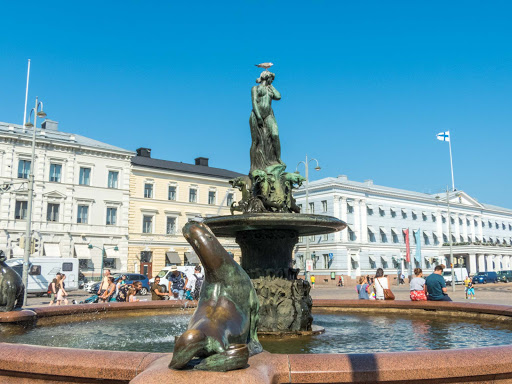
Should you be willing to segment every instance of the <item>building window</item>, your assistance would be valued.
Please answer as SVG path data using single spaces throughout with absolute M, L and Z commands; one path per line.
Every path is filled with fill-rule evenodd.
M 169 186 L 168 189 L 168 200 L 175 201 L 176 199 L 176 186 Z
M 309 213 L 314 214 L 315 210 L 314 209 L 314 202 L 310 203 L 309 204 Z
M 116 189 L 118 188 L 118 184 L 119 172 L 117 171 L 109 171 L 108 176 L 108 188 L 112 188 Z
M 405 219 L 407 218 L 407 214 L 406 211 L 402 210 L 402 218 Z
M 90 185 L 90 178 L 91 168 L 80 167 L 79 178 L 79 184 L 82 185 Z
M 439 245 L 439 240 L 436 234 L 433 234 L 434 245 Z
M 310 242 L 314 242 L 316 238 L 315 236 L 309 236 L 309 238 Z
M 456 239 L 454 235 L 450 236 L 452 237 L 452 242 L 455 243 L 456 241 Z
M 59 204 L 48 203 L 47 208 L 47 221 L 50 222 L 58 222 L 59 220 Z
M 463 223 L 462 219 L 460 217 L 459 219 L 459 225 L 462 225 Z
M 166 234 L 171 235 L 177 234 L 176 233 L 176 218 L 174 217 L 167 217 L 166 230 Z
M 499 229 L 499 225 L 496 221 L 495 226 L 496 227 L 494 228 Z
M 351 203 L 347 203 L 347 213 L 353 213 L 354 211 L 353 205 Z
M 423 221 L 427 221 L 427 215 L 423 213 L 422 214 L 422 219 Z
M 436 222 L 437 219 L 435 215 L 433 214 L 431 215 L 432 219 L 432 222 Z
M 368 228 L 368 241 L 371 242 L 376 242 L 375 234 L 371 231 Z
M 189 202 L 194 203 L 198 202 L 197 201 L 197 189 L 193 188 L 189 189 Z
M 49 181 L 52 182 L 61 182 L 61 177 L 62 165 L 60 164 L 50 164 L 50 170 Z
M 89 206 L 87 205 L 78 205 L 77 214 L 77 223 L 86 224 L 88 223 L 88 210 Z
M 152 233 L 153 225 L 153 216 L 149 215 L 143 215 L 143 233 Z
M 442 223 L 446 223 L 446 217 L 444 216 L 442 216 Z
M 492 225 L 491 221 L 488 221 L 488 226 L 491 230 L 492 227 Z
M 145 183 L 144 186 L 144 198 L 153 198 L 153 184 L 149 183 Z
M 417 214 L 414 212 L 412 212 L 412 218 L 413 220 L 417 220 Z
M 468 219 L 466 219 L 466 225 L 469 226 L 470 226 L 470 220 Z
M 399 239 L 397 234 L 393 231 L 392 232 L 392 239 L 393 243 L 399 243 Z
M 30 160 L 19 160 L 18 167 L 18 178 L 28 179 L 30 170 L 31 162 Z
M 27 215 L 27 201 L 16 201 L 15 210 L 15 219 L 18 219 L 25 220 Z
M 408 243 L 407 242 L 407 237 L 405 232 L 403 231 L 402 230 L 403 240 L 404 244 Z
M 461 234 L 460 237 L 460 242 L 464 242 L 464 238 Z
M 383 208 L 379 207 L 379 213 L 381 217 L 384 217 L 385 216 L 385 212 Z
M 430 245 L 430 241 L 428 235 L 425 233 L 423 233 L 424 243 L 426 245 Z
M 506 227 L 504 223 L 502 223 L 502 229 L 505 230 L 506 228 Z
M 216 192 L 214 191 L 209 191 L 208 194 L 208 204 L 211 205 L 215 205 L 216 201 Z
M 371 216 L 372 214 L 373 216 L 373 209 L 369 207 L 367 207 L 367 214 Z
M 392 218 L 395 218 L 396 216 L 396 211 L 392 209 L 391 208 L 390 213 Z
M 322 237 L 322 241 L 328 241 L 328 234 L 323 234 Z
M 446 234 L 443 234 L 443 243 L 448 243 L 448 238 Z
M 298 241 L 299 243 L 303 243 L 303 241 L 304 241 L 302 236 L 299 236 Z
M 482 228 L 486 227 L 485 226 L 485 222 L 483 220 L 481 223 Z
M 455 222 L 454 218 L 452 216 L 450 219 L 451 224 L 454 224 Z
M 327 213 L 327 202 L 328 201 L 324 200 L 322 202 L 322 211 L 323 213 Z
M 117 208 L 113 207 L 109 207 L 108 209 L 107 207 L 106 224 L 107 225 L 116 225 L 117 223 Z
M 234 200 L 234 196 L 233 193 L 228 193 L 227 196 L 227 201 L 226 199 L 227 204 L 225 205 L 230 206 L 231 206 Z M 299 208 L 300 210 L 300 207 Z
M 387 236 L 384 231 L 380 230 L 380 235 L 382 244 L 383 243 L 387 243 L 388 241 Z

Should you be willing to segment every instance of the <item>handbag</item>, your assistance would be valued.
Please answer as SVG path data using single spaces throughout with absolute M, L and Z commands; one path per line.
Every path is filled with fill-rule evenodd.
M 380 283 L 379 284 L 383 290 L 384 296 L 384 300 L 395 300 L 395 296 L 391 290 L 389 289 L 384 289 L 381 284 L 379 279 L 376 280 Z

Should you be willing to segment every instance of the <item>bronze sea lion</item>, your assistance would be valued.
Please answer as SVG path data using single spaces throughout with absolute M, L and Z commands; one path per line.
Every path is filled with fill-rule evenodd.
M 190 222 L 184 226 L 183 231 L 184 236 L 194 249 L 200 259 L 205 270 L 205 277 L 201 290 L 198 305 L 188 325 L 188 330 L 179 337 L 175 344 L 172 360 L 168 367 L 175 369 L 182 369 L 195 357 L 205 358 L 194 368 L 203 370 L 220 371 L 226 371 L 246 367 L 249 356 L 262 352 L 262 348 L 257 336 L 257 329 L 259 305 L 258 299 L 250 278 L 242 268 L 223 247 L 208 227 L 204 223 Z
M 21 278 L 14 270 L 5 263 L 6 257 L 4 252 L 0 250 L 0 311 L 4 312 L 5 311 L 19 310 L 22 308 L 24 301 L 24 292 L 25 288 Z

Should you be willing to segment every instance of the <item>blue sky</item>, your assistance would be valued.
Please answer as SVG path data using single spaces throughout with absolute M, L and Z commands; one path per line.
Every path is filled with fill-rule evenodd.
M 312 179 L 345 174 L 354 180 L 372 179 L 377 184 L 423 192 L 438 192 L 451 183 L 448 146 L 434 138 L 437 132 L 451 130 L 456 186 L 482 202 L 512 208 L 510 170 L 512 63 L 512 2 L 455 1 L 238 1 L 228 2 L 115 1 L 61 2 L 3 2 L 0 42 L 0 121 L 22 123 L 27 59 L 32 60 L 29 100 L 32 105 L 36 95 L 43 99 L 49 118 L 59 121 L 59 128 L 132 150 L 142 146 L 152 148 L 153 157 L 191 163 L 196 156 L 210 157 L 210 165 L 246 173 L 249 168 L 250 132 L 248 122 L 251 109 L 250 90 L 259 74 L 254 63 L 274 61 L 275 87 L 282 93 L 282 100 L 273 104 L 280 131 L 282 156 L 291 172 L 306 154 L 319 160 L 323 170 L 312 173 Z

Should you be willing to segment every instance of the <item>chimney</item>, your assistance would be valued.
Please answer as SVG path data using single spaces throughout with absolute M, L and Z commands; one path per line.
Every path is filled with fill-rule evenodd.
M 42 122 L 41 127 L 43 129 L 54 131 L 58 131 L 58 122 L 46 119 Z
M 208 164 L 209 158 L 202 157 L 198 157 L 196 158 L 195 159 L 195 165 L 206 166 L 206 167 L 210 166 Z
M 151 149 L 149 148 L 141 148 L 143 147 L 136 149 L 137 156 L 151 158 Z

